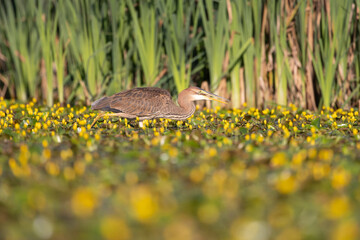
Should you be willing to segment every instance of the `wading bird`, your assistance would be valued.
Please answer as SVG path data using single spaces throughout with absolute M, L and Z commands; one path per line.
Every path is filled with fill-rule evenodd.
M 142 121 L 148 119 L 163 118 L 177 120 L 183 120 L 192 116 L 195 111 L 195 106 L 194 101 L 199 100 L 213 100 L 224 103 L 228 103 L 230 101 L 226 99 L 211 93 L 197 87 L 190 87 L 179 93 L 178 100 L 179 107 L 172 101 L 170 93 L 166 90 L 160 88 L 148 87 L 136 88 L 120 92 L 108 97 L 106 96 L 97 100 L 91 104 L 91 108 L 94 110 L 104 111 L 96 117 L 91 125 L 91 128 L 98 119 L 105 115 L 105 112 L 114 112 L 106 116 L 116 116 L 129 119 L 139 119 L 139 125 L 142 126 Z

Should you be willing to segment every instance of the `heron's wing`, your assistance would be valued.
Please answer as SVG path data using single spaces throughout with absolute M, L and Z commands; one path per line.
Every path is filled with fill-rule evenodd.
M 118 113 L 121 111 L 119 111 L 110 107 L 111 97 L 107 97 L 105 96 L 95 101 L 91 104 L 91 108 L 94 110 L 108 111 Z
M 112 109 L 128 114 L 138 116 L 154 116 L 165 111 L 169 108 L 167 106 L 172 103 L 171 96 L 169 92 L 163 89 L 157 88 L 135 88 L 130 90 L 129 90 L 118 93 L 110 97 L 111 98 L 109 106 Z

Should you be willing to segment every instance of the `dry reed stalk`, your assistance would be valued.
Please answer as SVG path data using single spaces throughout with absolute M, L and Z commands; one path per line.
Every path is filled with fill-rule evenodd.
M 313 15 L 312 9 L 310 7 L 310 3 L 308 0 L 306 10 L 307 13 L 306 16 L 308 25 L 307 26 L 307 58 L 307 63 L 305 68 L 306 74 L 306 101 L 307 99 L 306 105 L 308 109 L 312 110 L 316 110 L 317 108 L 315 101 L 315 93 L 313 83 L 313 74 L 312 57 L 311 53 L 312 53 L 314 48 L 313 29 L 313 23 L 316 19 L 316 15 Z

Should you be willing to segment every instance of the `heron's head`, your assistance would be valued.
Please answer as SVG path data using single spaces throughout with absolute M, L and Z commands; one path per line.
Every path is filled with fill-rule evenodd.
M 186 88 L 183 92 L 181 92 L 181 95 L 183 95 L 182 93 L 186 93 L 184 97 L 188 98 L 192 101 L 203 100 L 212 100 L 227 104 L 229 101 L 229 100 L 214 94 L 206 91 L 200 88 L 191 86 L 193 87 Z

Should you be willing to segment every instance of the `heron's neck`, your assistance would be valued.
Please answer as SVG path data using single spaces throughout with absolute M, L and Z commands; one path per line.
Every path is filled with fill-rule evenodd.
M 195 110 L 195 106 L 194 102 L 190 101 L 183 101 L 179 100 L 178 102 L 179 106 L 174 105 L 172 110 L 170 114 L 167 117 L 167 118 L 175 120 L 184 120 L 190 117 L 194 114 Z

